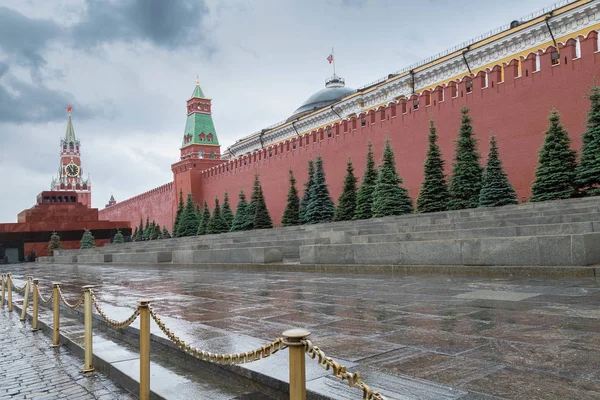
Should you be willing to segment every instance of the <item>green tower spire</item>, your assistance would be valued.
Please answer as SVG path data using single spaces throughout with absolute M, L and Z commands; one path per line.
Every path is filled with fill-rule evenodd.
M 182 144 L 182 148 L 195 144 L 204 145 L 213 145 L 218 146 L 219 144 L 211 113 L 211 100 L 205 97 L 204 93 L 200 87 L 198 79 L 196 77 L 196 85 L 191 97 L 187 102 L 187 117 L 183 140 Z M 204 157 L 209 158 L 210 154 L 205 154 Z

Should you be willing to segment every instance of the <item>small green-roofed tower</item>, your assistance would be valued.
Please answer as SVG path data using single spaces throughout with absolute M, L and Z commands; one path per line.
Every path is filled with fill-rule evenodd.
M 181 159 L 191 158 L 210 159 L 220 159 L 220 150 L 218 139 L 211 112 L 211 99 L 207 98 L 201 88 L 196 77 L 196 85 L 191 97 L 187 102 L 187 117 L 181 149 Z

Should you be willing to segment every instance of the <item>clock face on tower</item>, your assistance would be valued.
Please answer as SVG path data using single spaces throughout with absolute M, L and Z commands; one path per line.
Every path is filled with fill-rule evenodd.
M 71 163 L 66 166 L 65 167 L 65 173 L 70 177 L 75 177 L 79 175 L 80 169 L 76 164 L 72 163 Z

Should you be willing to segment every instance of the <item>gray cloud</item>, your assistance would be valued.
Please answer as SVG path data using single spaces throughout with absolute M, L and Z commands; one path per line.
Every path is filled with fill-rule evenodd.
M 35 71 L 47 64 L 45 58 L 41 55 L 41 51 L 46 47 L 49 42 L 62 35 L 62 29 L 54 22 L 50 20 L 36 19 L 29 18 L 18 12 L 4 7 L 0 7 L 0 48 L 6 52 L 14 61 L 21 65 L 31 68 Z
M 118 41 L 130 42 L 136 40 L 147 40 L 157 45 L 168 48 L 178 48 L 192 43 L 196 44 L 205 42 L 205 36 L 202 30 L 203 17 L 209 11 L 202 0 L 193 1 L 189 0 L 140 0 L 118 1 L 109 2 L 100 0 L 87 0 L 87 12 L 86 19 L 74 27 L 72 31 L 73 38 L 78 45 L 94 45 L 105 42 Z

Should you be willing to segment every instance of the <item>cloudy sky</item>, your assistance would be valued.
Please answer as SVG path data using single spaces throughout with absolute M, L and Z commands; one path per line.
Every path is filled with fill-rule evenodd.
M 58 166 L 60 137 L 65 135 L 67 105 L 72 104 L 75 131 L 82 143 L 83 169 L 93 179 L 93 206 L 102 208 L 112 193 L 119 201 L 172 180 L 170 165 L 177 160 L 185 119 L 185 101 L 193 91 L 196 73 L 207 96 L 213 99 L 213 116 L 223 150 L 235 140 L 288 117 L 312 93 L 320 89 L 332 70 L 326 59 L 334 45 L 338 74 L 346 78 L 347 85 L 355 88 L 552 3 L 552 0 L 512 0 L 475 2 L 463 0 L 147 0 L 0 0 L 0 178 L 0 222 L 15 222 L 17 213 L 32 206 L 38 193 L 48 188 Z

